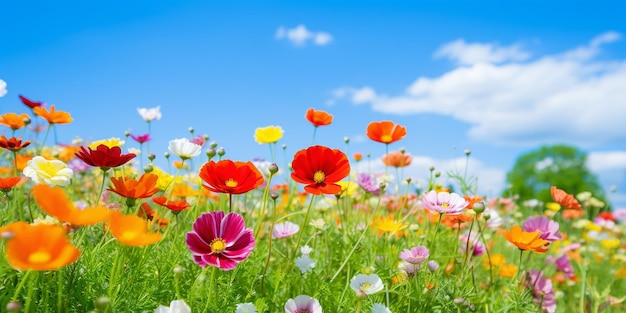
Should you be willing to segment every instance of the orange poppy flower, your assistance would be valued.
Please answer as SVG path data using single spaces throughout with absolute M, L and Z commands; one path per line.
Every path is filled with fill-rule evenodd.
M 367 127 L 367 136 L 372 140 L 383 143 L 388 144 L 398 141 L 406 136 L 407 132 L 405 127 L 397 124 L 391 121 L 382 121 L 380 122 L 371 122 Z
M 67 124 L 73 121 L 73 119 L 69 113 L 62 111 L 55 111 L 55 106 L 51 104 L 49 112 L 44 106 L 34 107 L 33 110 L 34 114 L 39 116 L 47 120 L 51 124 Z
M 353 154 L 353 159 L 357 162 L 361 161 L 363 157 L 363 154 L 361 152 L 357 152 Z
M 122 244 L 130 246 L 144 246 L 158 242 L 162 237 L 163 235 L 159 233 L 149 233 L 146 221 L 140 217 L 132 215 L 124 215 L 119 211 L 114 211 L 109 218 L 109 228 L 115 238 Z
M 12 177 L 0 177 L 0 191 L 7 192 L 14 188 L 19 182 L 20 182 L 21 178 L 20 176 L 14 176 Z
M 15 161 L 17 170 L 19 171 L 23 171 L 26 166 L 28 165 L 28 161 L 30 161 L 34 157 L 30 155 L 23 155 L 18 153 L 17 155 L 16 153 L 16 159 Z
M 567 193 L 563 190 L 557 188 L 556 186 L 552 186 L 550 190 L 551 191 L 551 195 L 554 201 L 555 201 L 564 208 L 567 209 L 577 210 L 582 208 L 579 202 L 575 199 L 573 195 Z
M 299 183 L 305 184 L 304 190 L 314 195 L 326 194 L 335 195 L 340 193 L 343 188 L 337 183 L 349 175 L 350 171 L 350 165 L 347 157 L 344 153 L 337 149 L 333 149 L 323 146 L 316 145 L 299 151 L 295 154 L 292 164 L 293 171 L 290 178 Z
M 538 231 L 532 232 L 527 232 L 523 231 L 521 227 L 517 225 L 515 225 L 508 231 L 503 232 L 504 237 L 510 242 L 516 246 L 521 250 L 531 250 L 539 253 L 543 253 L 549 250 L 545 247 L 549 242 L 540 238 L 540 234 Z
M 99 206 L 82 209 L 78 209 L 69 199 L 63 189 L 56 187 L 51 187 L 46 184 L 39 184 L 32 187 L 32 193 L 37 203 L 43 211 L 55 217 L 60 221 L 79 226 L 96 224 L 107 219 L 110 212 L 107 208 Z
M 143 202 L 140 207 L 138 211 L 137 216 L 141 217 L 145 217 L 148 221 L 152 221 L 153 223 L 157 224 L 161 227 L 167 226 L 169 223 L 168 219 L 163 218 L 156 212 L 150 207 L 148 203 L 144 202 Z
M 252 162 L 245 162 L 226 160 L 221 160 L 217 162 L 211 161 L 206 163 L 201 169 L 198 176 L 206 183 L 201 186 L 211 191 L 219 193 L 238 194 L 243 194 L 260 186 L 264 180 L 263 176 Z
M 33 101 L 21 95 L 17 96 L 19 97 L 23 104 L 24 104 L 30 108 L 32 109 L 36 107 L 40 107 L 43 106 L 44 103 L 39 101 Z
M 157 174 L 147 173 L 144 174 L 137 180 L 127 177 L 112 177 L 111 180 L 113 187 L 107 189 L 123 197 L 134 199 L 150 197 L 160 191 L 156 187 L 158 178 Z
M 17 138 L 16 137 L 12 137 L 7 139 L 4 135 L 0 135 L 0 148 L 3 148 L 14 152 L 22 149 L 30 145 L 32 141 L 28 141 L 22 142 L 22 138 L 21 136 Z
M 410 165 L 413 157 L 409 154 L 407 153 L 403 153 L 399 151 L 392 151 L 394 152 L 390 152 L 382 157 L 382 161 L 385 165 L 399 168 L 401 167 L 405 167 Z
M 27 122 L 30 122 L 30 118 L 28 114 L 24 113 L 17 115 L 19 114 L 13 113 L 6 113 L 2 115 L 0 115 L 0 124 L 7 126 L 14 130 L 16 130 L 25 127 L 27 124 Z
M 571 209 L 564 209 L 562 213 L 562 217 L 565 219 L 575 219 L 583 216 L 586 214 L 585 211 L 581 210 Z
M 66 231 L 62 226 L 54 224 L 43 224 L 31 225 L 25 222 L 16 222 L 0 228 L 0 234 L 7 231 L 12 234 L 6 245 L 6 254 L 8 262 L 13 268 L 21 270 L 33 270 L 42 271 L 55 270 L 72 263 L 76 261 L 80 255 L 80 251 L 72 245 L 66 236 Z
M 309 108 L 307 111 L 305 116 L 307 120 L 315 126 L 315 127 L 328 125 L 331 124 L 333 119 L 333 115 L 321 110 L 314 110 L 313 108 Z
M 156 203 L 167 208 L 175 213 L 178 213 L 183 210 L 187 209 L 191 206 L 190 205 L 187 201 L 183 200 L 167 200 L 167 197 L 163 196 L 158 196 L 160 197 L 154 197 L 153 200 Z

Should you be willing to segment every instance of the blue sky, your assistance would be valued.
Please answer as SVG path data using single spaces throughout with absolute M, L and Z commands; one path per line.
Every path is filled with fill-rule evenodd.
M 407 126 L 408 137 L 390 146 L 391 151 L 403 147 L 415 157 L 412 166 L 404 173 L 417 179 L 427 179 L 430 164 L 443 172 L 464 167 L 463 150 L 471 149 L 470 173 L 477 176 L 480 194 L 497 195 L 505 185 L 505 175 L 519 155 L 545 144 L 560 143 L 573 144 L 589 153 L 589 165 L 606 188 L 618 187 L 609 197 L 616 206 L 626 207 L 626 39 L 625 1 L 510 1 L 505 5 L 500 1 L 157 1 L 11 1 L 0 6 L 0 79 L 6 83 L 6 94 L 0 98 L 0 112 L 29 112 L 17 99 L 20 94 L 72 113 L 74 123 L 57 127 L 60 142 L 68 142 L 77 136 L 87 141 L 147 132 L 147 128 L 136 109 L 160 106 L 164 118 L 153 123 L 151 149 L 161 163 L 169 140 L 189 136 L 188 127 L 193 127 L 196 134 L 207 134 L 228 152 L 225 156 L 234 160 L 269 159 L 269 150 L 252 139 L 255 128 L 278 124 L 286 131 L 279 145 L 285 144 L 287 157 L 311 144 L 313 128 L 303 117 L 309 106 L 332 113 L 335 119 L 332 125 L 318 129 L 315 143 L 345 149 L 344 137 L 350 138 L 349 152 L 370 153 L 374 161 L 384 154 L 384 146 L 364 137 L 367 123 L 386 119 Z M 278 165 L 285 161 L 279 152 Z M 130 140 L 127 147 L 139 147 Z

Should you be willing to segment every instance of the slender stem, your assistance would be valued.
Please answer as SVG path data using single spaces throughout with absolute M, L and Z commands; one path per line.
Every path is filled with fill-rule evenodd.
M 217 296 L 217 272 L 218 268 L 217 267 L 213 267 L 210 278 L 209 292 L 208 290 L 209 295 L 209 299 L 205 304 L 204 312 L 207 312 L 208 307 L 210 303 L 214 303 Z
M 304 231 L 305 228 L 307 224 L 310 213 L 315 197 L 315 195 L 312 195 L 305 216 L 304 220 L 300 228 L 300 229 L 297 242 L 294 251 L 291 256 L 290 261 L 287 268 L 289 269 L 293 266 L 295 257 L 300 246 Z
M 269 232 L 268 252 L 265 265 L 263 271 L 263 273 L 261 277 L 260 288 L 260 292 L 263 293 L 263 287 L 264 281 L 270 261 L 272 249 L 272 238 L 273 230 L 275 225 L 277 208 L 276 207 L 276 200 L 274 200 L 273 204 L 273 208 L 272 221 Z
M 103 174 L 101 187 L 97 199 L 96 197 L 95 205 L 97 206 L 100 202 L 106 182 L 106 180 L 108 169 L 106 170 L 102 169 Z
M 12 302 L 17 301 L 17 299 L 21 290 L 25 284 L 27 282 L 31 272 L 32 272 L 32 270 L 28 270 L 24 272 L 24 274 L 21 279 L 16 288 L 13 296 L 11 300 Z

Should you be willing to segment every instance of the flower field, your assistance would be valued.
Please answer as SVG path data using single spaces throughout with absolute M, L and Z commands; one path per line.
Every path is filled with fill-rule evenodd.
M 369 151 L 349 153 L 349 139 L 344 147 L 330 147 L 313 144 L 277 162 L 276 153 L 284 132 L 280 126 L 258 127 L 253 139 L 270 147 L 269 161 L 233 160 L 206 137 L 194 135 L 169 141 L 166 168 L 157 166 L 149 145 L 151 125 L 161 118 L 159 107 L 138 109 L 139 117 L 147 123 L 148 133 L 88 142 L 77 140 L 70 144 L 50 144 L 57 128 L 73 121 L 71 114 L 20 96 L 27 112 L 0 114 L 0 127 L 7 127 L 12 136 L 0 135 L 0 235 L 0 308 L 9 312 L 375 312 L 624 312 L 626 295 L 626 248 L 622 239 L 626 212 L 611 212 L 590 193 L 572 195 L 556 186 L 549 187 L 554 202 L 533 206 L 515 202 L 515 195 L 492 199 L 474 193 L 476 180 L 460 172 L 443 177 L 433 167 L 426 188 L 419 189 L 402 171 L 413 159 L 407 151 L 388 151 L 391 145 L 410 135 L 405 126 L 389 121 L 373 121 L 362 128 L 369 139 L 380 143 L 385 168 L 379 172 L 369 170 Z M 303 123 L 312 123 L 313 141 L 318 127 L 332 127 L 333 115 L 311 108 L 303 114 Z M 42 120 L 46 128 L 30 128 L 34 119 Z M 126 149 L 125 144 L 132 140 L 142 149 Z M 445 177 L 457 181 L 452 188 L 443 185 Z

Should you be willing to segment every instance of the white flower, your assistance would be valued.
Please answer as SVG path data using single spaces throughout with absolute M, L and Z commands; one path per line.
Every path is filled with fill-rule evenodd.
M 277 238 L 277 239 L 289 237 L 295 234 L 299 231 L 300 227 L 298 225 L 288 221 L 285 222 L 276 224 L 275 225 L 272 234 L 273 238 Z
M 302 274 L 306 274 L 304 273 L 309 272 L 315 267 L 315 261 L 311 259 L 308 255 L 304 255 L 295 259 L 295 264 L 300 270 Z
M 241 304 L 237 304 L 236 308 L 235 313 L 257 313 L 258 311 L 254 304 L 250 303 L 239 303 Z
M 313 220 L 308 224 L 318 229 L 322 230 L 326 227 L 326 223 L 325 222 L 322 218 L 317 218 L 319 219 Z
M 128 152 L 133 154 L 138 155 L 141 153 L 141 150 L 136 148 L 128 148 Z
M 175 139 L 170 141 L 168 146 L 169 151 L 179 156 L 183 160 L 192 158 L 200 154 L 203 147 L 199 145 L 192 142 L 186 138 Z
M 318 300 L 309 296 L 305 295 L 300 295 L 293 299 L 289 299 L 286 303 L 284 308 L 286 313 L 297 313 L 301 312 L 316 313 L 323 313 L 322 308 Z
M 375 303 L 372 307 L 372 313 L 392 313 L 391 310 L 384 305 L 379 303 Z
M 162 116 L 161 112 L 160 111 L 160 106 L 156 106 L 158 107 L 150 108 L 138 108 L 137 110 L 139 114 L 146 122 L 150 122 L 154 120 L 160 120 Z
M 310 246 L 306 245 L 305 245 L 301 247 L 300 250 L 303 255 L 307 255 L 308 256 L 313 250 Z
M 0 81 L 0 97 L 4 96 L 7 92 L 6 87 L 7 85 L 5 81 L 1 80 Z
M 483 214 L 483 216 L 485 216 L 489 215 L 490 218 L 486 221 L 486 224 L 487 228 L 491 229 L 495 229 L 501 226 L 504 222 L 497 210 L 489 208 L 486 208 Z
M 185 300 L 173 300 L 175 301 L 171 301 L 170 306 L 168 307 L 162 305 L 158 307 L 155 311 L 155 313 L 191 313 L 191 308 L 183 301 Z
M 374 274 L 367 275 L 365 274 L 359 274 L 351 279 L 350 284 L 351 288 L 356 292 L 358 296 L 363 297 L 375 293 L 384 289 L 383 283 L 381 279 L 378 275 Z
M 29 161 L 23 171 L 23 174 L 31 179 L 37 184 L 47 184 L 51 186 L 68 186 L 73 175 L 73 171 L 63 162 L 59 160 L 48 160 L 40 156 L 36 156 Z

